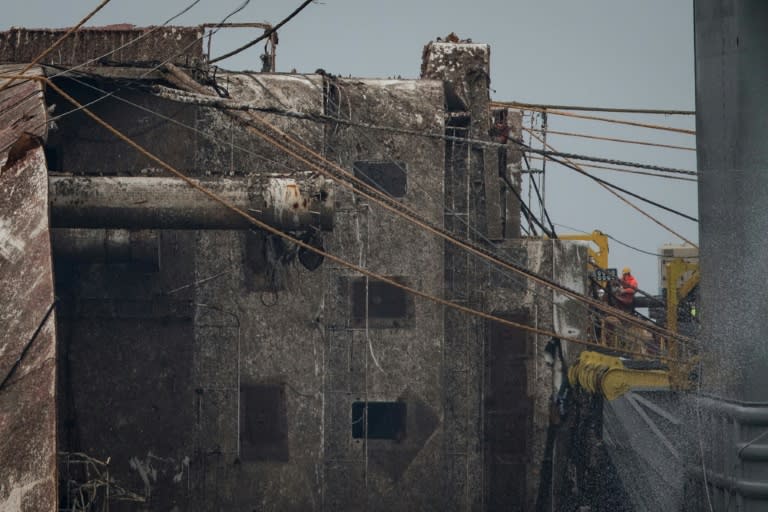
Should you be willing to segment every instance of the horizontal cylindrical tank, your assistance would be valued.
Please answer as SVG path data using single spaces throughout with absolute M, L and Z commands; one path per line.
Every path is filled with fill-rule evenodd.
M 162 229 L 244 229 L 253 225 L 247 219 L 178 179 L 162 177 L 112 177 L 50 176 L 49 190 L 52 227 L 85 228 Z M 301 174 L 299 177 L 267 176 L 197 180 L 199 184 L 242 210 L 272 226 L 283 230 L 332 229 L 333 219 L 333 192 L 328 180 Z

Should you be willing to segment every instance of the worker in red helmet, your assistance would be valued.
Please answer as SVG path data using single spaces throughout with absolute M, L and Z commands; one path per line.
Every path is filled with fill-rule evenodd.
M 635 277 L 631 274 L 631 270 L 629 267 L 625 267 L 622 271 L 622 277 L 620 283 L 620 287 L 616 298 L 624 308 L 631 312 L 634 311 L 634 297 L 638 287 L 638 282 Z

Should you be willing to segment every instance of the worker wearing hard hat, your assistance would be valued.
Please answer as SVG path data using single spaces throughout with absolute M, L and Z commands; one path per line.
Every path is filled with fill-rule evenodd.
M 634 297 L 638 287 L 638 283 L 635 277 L 631 274 L 631 270 L 629 267 L 625 267 L 622 271 L 622 277 L 620 283 L 620 288 L 616 298 L 627 310 L 634 311 Z

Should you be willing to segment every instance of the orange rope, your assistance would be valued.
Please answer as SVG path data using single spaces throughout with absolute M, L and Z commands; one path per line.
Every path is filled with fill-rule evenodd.
M 683 180 L 681 181 L 697 182 L 697 179 L 678 176 L 674 176 L 666 174 L 659 174 L 650 172 L 627 169 L 616 167 L 599 165 L 597 164 L 581 164 L 581 167 L 616 171 L 619 172 L 657 177 L 666 179 Z M 533 155 L 529 155 L 528 160 L 535 160 L 544 161 L 549 159 Z
M 465 313 L 529 332 L 554 337 L 578 344 L 599 348 L 606 348 L 598 343 L 562 335 L 555 332 L 515 322 L 487 313 L 461 305 L 405 285 L 385 276 L 378 274 L 311 245 L 281 231 L 259 220 L 237 206 L 203 186 L 168 163 L 153 154 L 92 112 L 59 87 L 44 77 L 29 77 L 45 82 L 65 99 L 115 136 L 183 181 L 216 202 L 236 213 L 257 227 L 291 242 L 359 273 L 401 289 L 411 294 L 433 302 Z M 670 361 L 675 360 L 667 356 L 653 355 L 623 349 L 614 349 L 619 352 L 640 357 Z
M 514 107 L 523 108 L 529 108 L 552 109 L 581 111 L 596 112 L 611 112 L 616 113 L 639 114 L 679 115 L 695 115 L 696 111 L 680 110 L 656 109 L 629 108 L 592 107 L 565 105 L 541 104 L 536 104 L 513 101 L 509 102 L 497 102 L 507 104 Z
M 689 151 L 696 151 L 696 148 L 692 147 L 671 145 L 665 144 L 642 141 L 637 141 L 625 139 L 614 138 L 584 134 L 569 132 L 565 132 L 547 129 L 534 130 L 524 127 L 522 129 L 529 132 L 533 131 L 542 132 L 546 131 L 547 134 L 551 134 L 569 136 L 591 139 L 623 143 L 649 146 L 663 148 L 677 149 Z
M 283 136 L 295 146 L 306 151 L 315 159 L 333 168 L 350 180 L 357 184 L 352 184 L 331 174 L 325 169 L 307 158 L 303 157 L 252 126 L 247 127 L 271 144 L 357 194 L 367 198 L 395 214 L 404 218 L 419 227 L 430 232 L 454 245 L 533 281 L 579 301 L 590 305 L 606 313 L 613 315 L 642 328 L 654 331 L 662 335 L 688 342 L 696 342 L 691 338 L 686 337 L 655 325 L 648 325 L 635 317 L 615 308 L 608 306 L 604 303 L 574 292 L 554 287 L 546 281 L 534 275 L 523 272 L 505 261 L 481 252 L 462 241 L 444 234 L 422 221 L 415 212 L 404 205 L 397 205 L 401 210 L 395 209 L 375 196 L 379 191 L 367 183 L 361 180 L 345 169 L 300 142 L 295 140 L 275 126 L 255 114 L 250 114 L 251 118 L 263 124 Z M 361 189 L 370 190 L 366 193 Z
M 698 249 L 698 246 L 660 221 L 625 198 L 617 192 L 613 190 L 609 187 L 602 183 L 598 182 L 598 184 L 624 202 L 642 214 L 667 231 L 694 247 Z M 532 136 L 541 142 L 552 151 L 556 151 L 553 147 L 536 134 L 531 133 Z M 579 165 L 571 160 L 563 158 L 564 161 L 577 168 L 582 169 Z
M 207 189 L 146 150 L 108 123 L 97 116 L 45 77 L 16 77 L 45 82 L 69 102 L 119 138 L 181 179 L 186 183 L 265 230 L 288 240 L 362 274 L 383 281 L 407 292 L 460 311 L 524 330 L 538 333 L 589 346 L 605 347 L 596 343 L 560 335 L 552 331 L 548 331 L 517 323 L 457 304 L 409 287 L 346 261 L 338 257 L 315 248 L 260 221 L 241 209 Z M 656 326 L 643 323 L 634 317 L 600 302 L 567 289 L 553 288 L 558 292 L 594 306 L 598 309 L 618 317 L 625 317 L 628 321 L 641 327 L 681 341 L 696 342 L 693 339 Z M 421 220 L 407 217 L 403 213 L 393 209 L 394 212 L 416 224 L 456 245 L 524 276 L 547 287 L 554 286 L 534 275 L 525 273 L 506 262 L 485 254 L 457 239 L 444 235 Z M 321 168 L 287 148 L 265 134 L 262 134 L 267 141 L 327 175 L 327 170 Z M 651 356 L 647 354 L 622 349 L 625 353 L 642 357 L 653 357 L 657 359 L 673 360 L 665 356 Z M 354 191 L 389 209 L 392 208 L 374 197 L 359 190 Z M 337 165 L 329 161 L 309 148 L 304 147 L 310 152 L 317 154 L 320 159 L 332 165 Z M 366 183 L 358 180 L 362 186 L 373 188 Z M 257 133 L 262 133 L 252 126 L 248 127 Z M 336 166 L 347 175 L 346 169 Z M 261 121 L 269 126 L 273 126 L 265 120 Z M 355 187 L 348 183 L 341 183 L 347 186 Z M 283 133 L 275 127 L 276 132 Z M 337 182 L 338 178 L 331 176 Z
M 576 114 L 569 112 L 531 107 L 527 107 L 523 109 L 538 112 L 582 119 L 593 120 L 625 125 L 647 128 L 686 134 L 691 135 L 695 135 L 695 130 L 684 129 L 660 125 L 621 120 L 580 114 Z M 514 105 L 503 102 L 490 102 L 491 107 L 502 108 L 515 107 Z

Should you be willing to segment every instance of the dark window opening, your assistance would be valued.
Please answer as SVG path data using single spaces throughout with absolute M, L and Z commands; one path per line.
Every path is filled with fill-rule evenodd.
M 289 461 L 288 450 L 286 408 L 284 386 L 280 384 L 247 386 L 242 388 L 240 417 L 241 425 L 241 460 L 246 461 Z
M 370 439 L 401 440 L 405 438 L 406 432 L 406 402 L 352 402 L 352 437 L 356 439 L 366 438 Z
M 63 170 L 61 162 L 61 147 L 54 147 L 47 145 L 44 146 L 44 150 L 46 161 L 47 166 L 49 171 L 61 172 Z
M 360 278 L 353 281 L 351 285 L 351 291 L 352 325 L 356 327 L 362 327 L 366 325 L 366 282 L 367 284 L 367 306 L 368 326 L 381 328 L 392 327 L 404 327 L 413 317 L 413 305 L 412 298 L 402 289 L 388 283 L 381 281 Z
M 400 198 L 406 196 L 407 186 L 407 181 L 406 164 L 402 162 L 383 162 L 359 161 L 354 163 L 354 172 L 356 177 L 364 182 L 389 195 L 396 198 Z

